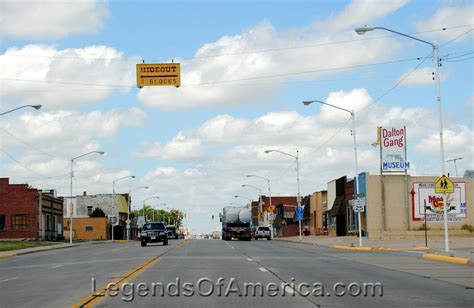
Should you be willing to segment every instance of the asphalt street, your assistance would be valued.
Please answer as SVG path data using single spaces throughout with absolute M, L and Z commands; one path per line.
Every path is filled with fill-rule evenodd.
M 469 285 L 473 277 L 472 266 L 449 264 L 424 260 L 414 254 L 394 252 L 359 252 L 338 250 L 315 246 L 277 241 L 251 241 L 192 240 L 188 241 L 170 241 L 170 246 L 164 247 L 160 244 L 140 248 L 138 242 L 94 245 L 33 254 L 0 260 L 0 307 L 34 306 L 39 307 L 64 307 L 84 302 L 91 295 L 91 279 L 95 278 L 97 287 L 117 280 L 121 287 L 105 296 L 96 296 L 92 302 L 96 307 L 152 306 L 159 307 L 282 307 L 353 306 L 387 307 L 393 306 L 414 307 L 471 307 L 474 300 L 472 289 Z M 377 288 L 374 296 L 361 294 L 353 297 L 364 283 L 380 283 L 383 287 L 383 294 Z M 127 272 L 144 264 L 142 268 L 128 279 L 119 279 Z

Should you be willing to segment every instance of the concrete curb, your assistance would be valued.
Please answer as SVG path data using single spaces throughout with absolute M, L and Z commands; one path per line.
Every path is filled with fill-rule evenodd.
M 472 261 L 469 259 L 457 257 L 447 256 L 429 253 L 426 253 L 421 256 L 425 259 L 435 261 L 440 261 L 453 263 L 465 265 L 467 265 Z
M 430 248 L 421 246 L 417 247 L 404 247 L 400 248 L 380 247 L 362 247 L 352 246 L 334 245 L 330 245 L 331 248 L 348 250 L 369 251 L 407 251 L 412 250 L 416 251 L 423 250 L 427 250 Z
M 78 243 L 70 245 L 64 246 L 54 245 L 41 247 L 42 249 L 31 250 L 27 250 L 23 251 L 19 250 L 15 252 L 4 253 L 0 253 L 0 259 L 4 259 L 22 255 L 30 254 L 40 252 L 70 248 L 75 247 L 89 245 L 100 244 L 107 243 L 105 242 L 87 242 L 85 243 Z

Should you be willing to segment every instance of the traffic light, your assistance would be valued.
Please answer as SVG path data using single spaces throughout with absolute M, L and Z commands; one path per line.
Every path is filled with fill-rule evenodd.
M 214 215 L 212 215 L 212 219 L 214 219 Z

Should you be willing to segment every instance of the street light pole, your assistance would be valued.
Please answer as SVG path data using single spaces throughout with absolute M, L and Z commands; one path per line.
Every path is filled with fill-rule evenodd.
M 276 150 L 265 150 L 265 153 L 278 152 L 278 153 L 292 157 L 296 159 L 296 163 L 297 167 L 296 166 L 297 178 L 297 188 L 298 192 L 297 199 L 297 204 L 298 208 L 301 208 L 301 201 L 300 188 L 299 169 L 299 151 L 297 148 L 296 155 L 297 156 L 282 151 Z M 299 220 L 299 240 L 302 240 L 301 220 Z
M 95 153 L 102 155 L 106 152 L 100 151 L 92 151 L 87 153 L 86 153 L 76 157 L 72 158 L 70 162 L 71 171 L 70 174 L 70 225 L 70 230 L 69 234 L 70 238 L 70 245 L 72 245 L 72 241 L 73 235 L 72 236 L 73 222 L 73 211 L 74 213 L 72 200 L 73 198 L 73 177 L 74 175 L 73 170 L 73 166 L 74 160 L 78 159 L 87 155 Z M 76 205 L 77 207 L 77 203 L 76 201 Z
M 260 217 L 261 209 L 261 200 L 262 190 L 258 187 L 252 185 L 244 184 L 243 183 L 242 187 L 249 187 L 258 190 L 259 194 L 259 198 L 258 210 L 258 217 L 259 227 L 260 225 L 260 221 L 261 221 Z
M 145 222 L 146 221 L 145 208 L 145 201 L 153 199 L 156 199 L 154 198 L 159 199 L 160 197 L 158 196 L 153 196 L 155 197 L 151 197 L 143 200 L 143 204 L 142 211 L 145 218 Z
M 268 184 L 269 200 L 269 204 L 271 207 L 272 203 L 271 185 L 271 183 L 270 179 L 256 175 L 246 175 L 246 177 L 254 177 L 265 180 Z M 271 229 L 271 233 L 272 239 L 274 236 L 274 230 L 273 225 Z M 265 218 L 264 221 L 265 223 Z
M 322 101 L 316 100 L 306 100 L 302 102 L 306 107 L 312 103 L 318 103 L 332 107 L 349 113 L 351 117 L 353 129 L 353 134 L 352 132 L 353 138 L 354 153 L 355 163 L 355 187 L 356 195 L 355 193 L 356 204 L 360 207 L 359 200 L 360 195 L 359 188 L 359 174 L 358 165 L 357 146 L 356 133 L 355 114 L 354 110 L 350 110 L 333 105 Z M 362 246 L 361 218 L 360 210 L 357 213 L 358 228 L 359 238 L 359 246 Z
M 117 203 L 115 189 L 115 182 L 129 178 L 135 178 L 135 176 L 131 175 L 132 176 L 127 176 L 117 179 L 113 181 L 113 205 L 112 216 L 118 219 L 117 214 Z M 114 227 L 115 223 L 113 223 L 112 226 L 111 239 L 113 243 L 114 240 Z
M 129 241 L 130 237 L 130 206 L 131 192 L 132 192 L 139 189 L 148 189 L 148 187 L 146 186 L 142 186 L 133 189 L 128 192 L 127 209 L 127 241 Z
M 34 109 L 38 110 L 43 106 L 41 105 L 25 105 L 18 107 L 7 111 L 2 113 L 0 113 L 0 116 L 3 115 L 10 113 L 19 109 L 25 108 L 28 107 L 34 108 Z
M 457 178 L 458 176 L 456 161 L 458 160 L 462 160 L 462 157 L 457 158 L 451 159 L 450 159 L 445 162 L 453 162 L 455 167 L 455 172 Z
M 441 89 L 439 68 L 440 66 L 439 52 L 439 48 L 436 44 L 399 32 L 388 28 L 382 27 L 358 27 L 360 28 L 355 28 L 355 32 L 361 36 L 367 32 L 379 29 L 394 33 L 429 45 L 432 47 L 435 61 L 435 69 L 436 91 L 438 106 L 439 137 L 440 141 L 440 148 L 441 170 L 441 175 L 445 175 L 445 161 L 444 148 L 443 129 L 442 108 Z M 444 213 L 445 245 L 445 249 L 448 253 L 449 249 L 448 221 L 447 212 L 447 198 L 446 194 L 443 194 Z

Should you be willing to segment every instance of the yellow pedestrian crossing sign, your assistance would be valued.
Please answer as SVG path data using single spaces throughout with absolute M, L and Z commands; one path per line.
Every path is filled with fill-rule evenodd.
M 454 184 L 449 178 L 444 175 L 443 174 L 436 182 L 435 187 L 435 191 L 437 194 L 454 193 Z

